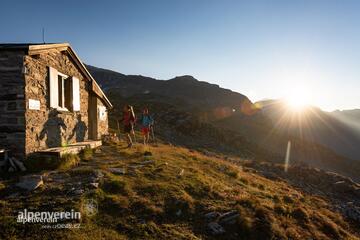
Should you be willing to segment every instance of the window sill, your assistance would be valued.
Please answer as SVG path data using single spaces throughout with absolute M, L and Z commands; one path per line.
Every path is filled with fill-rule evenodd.
M 73 112 L 72 112 L 65 108 L 57 108 L 56 110 L 58 114 L 73 115 Z

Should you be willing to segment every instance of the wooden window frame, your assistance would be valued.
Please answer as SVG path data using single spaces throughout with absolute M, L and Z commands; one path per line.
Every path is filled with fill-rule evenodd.
M 68 76 L 60 72 L 58 72 L 58 80 L 59 81 L 60 80 L 59 77 L 61 78 L 61 84 L 58 82 L 58 95 L 59 102 L 58 100 L 58 105 L 57 109 L 61 111 L 65 111 L 70 112 L 71 109 L 67 108 L 65 102 L 66 104 L 65 87 L 65 81 L 70 81 Z M 61 86 L 61 90 L 60 88 Z

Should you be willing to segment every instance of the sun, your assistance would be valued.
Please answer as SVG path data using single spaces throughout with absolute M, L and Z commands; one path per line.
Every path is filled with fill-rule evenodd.
M 308 91 L 305 87 L 301 86 L 303 87 L 295 87 L 288 91 L 288 93 L 286 97 L 285 98 L 286 103 L 288 107 L 291 111 L 300 112 L 306 109 L 311 103 L 311 96 L 310 91 Z
M 301 98 L 302 97 L 298 97 L 292 96 L 294 97 L 287 98 L 286 100 L 288 107 L 292 110 L 297 111 L 301 111 L 308 106 L 308 102 Z

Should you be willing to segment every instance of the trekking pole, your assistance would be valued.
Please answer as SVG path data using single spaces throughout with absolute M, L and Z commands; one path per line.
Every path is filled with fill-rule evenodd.
M 134 137 L 134 142 L 137 143 L 135 132 L 134 128 L 132 128 L 132 133 Z
M 154 130 L 154 126 L 152 123 L 151 128 L 152 139 L 155 144 L 156 140 L 155 142 Z
M 119 141 L 120 139 L 120 129 L 119 122 L 117 119 L 117 124 L 118 136 Z

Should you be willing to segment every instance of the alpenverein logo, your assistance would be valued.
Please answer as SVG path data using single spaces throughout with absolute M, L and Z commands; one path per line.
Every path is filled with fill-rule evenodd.
M 80 220 L 81 218 L 81 213 L 73 210 L 72 208 L 71 211 L 57 212 L 37 212 L 29 211 L 25 208 L 24 211 L 20 211 L 18 214 L 17 218 L 17 222 L 20 222 L 24 224 L 27 223 L 56 223 L 60 220 L 66 220 L 75 219 Z

